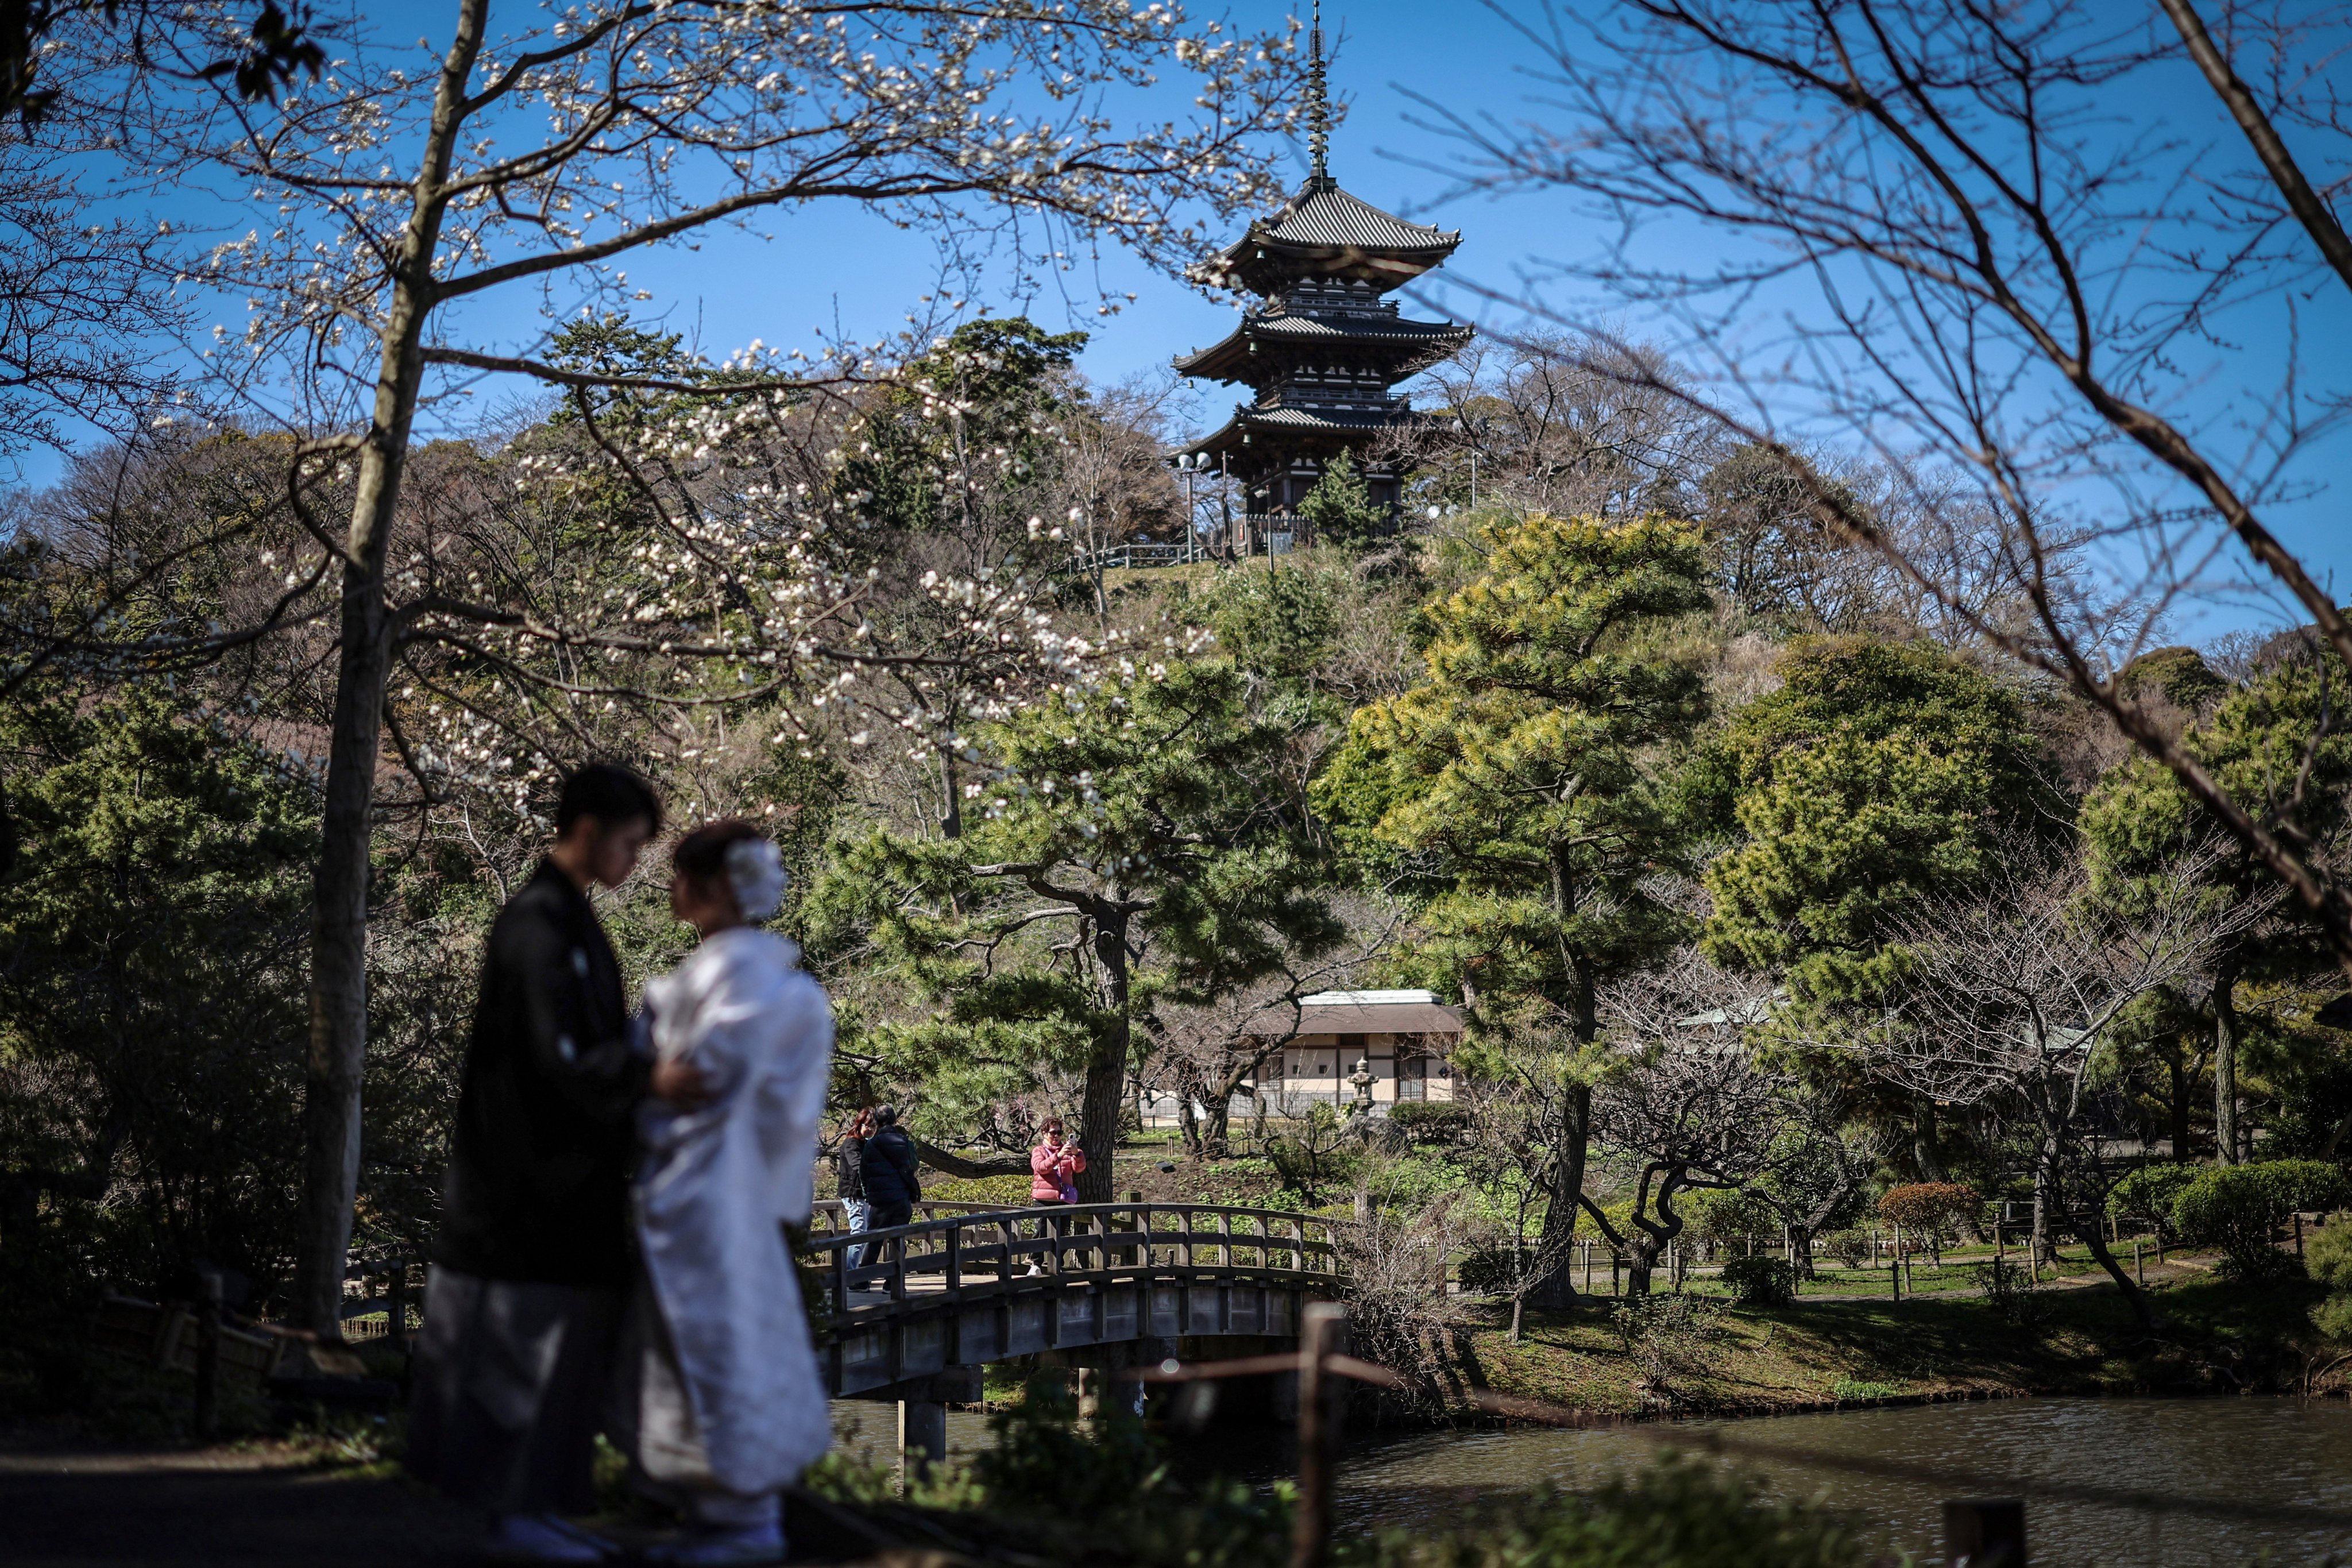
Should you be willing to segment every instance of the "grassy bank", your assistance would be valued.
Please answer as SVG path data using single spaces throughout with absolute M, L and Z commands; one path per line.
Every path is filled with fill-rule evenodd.
M 2299 1280 L 2250 1286 L 2189 1270 L 2150 1288 L 2168 1325 L 2157 1337 L 2145 1334 L 2113 1286 L 2104 1284 L 2038 1289 L 2021 1309 L 2005 1309 L 1979 1295 L 1926 1296 L 1901 1300 L 1805 1300 L 1774 1310 L 1721 1307 L 1710 1329 L 1663 1346 L 1628 1339 L 1614 1320 L 1614 1303 L 1526 1316 L 1523 1342 L 1512 1343 L 1503 1311 L 1479 1308 L 1468 1338 L 1474 1375 L 1504 1392 L 1614 1414 L 1767 1415 L 1878 1400 L 1937 1400 L 2049 1394 L 2106 1394 L 2298 1391 L 2322 1344 L 2307 1320 L 2317 1289 Z M 2327 1387 L 2342 1388 L 2341 1373 L 2329 1373 Z

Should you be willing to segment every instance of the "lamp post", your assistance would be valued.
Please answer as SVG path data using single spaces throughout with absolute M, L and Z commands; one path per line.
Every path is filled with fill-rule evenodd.
M 1470 506 L 1475 510 L 1477 505 L 1478 483 L 1478 467 L 1482 451 L 1480 443 L 1488 423 L 1486 419 L 1457 416 L 1452 422 L 1453 431 L 1468 438 L 1470 443 L 1471 474 Z
M 1183 551 L 1181 559 L 1190 561 L 1197 530 L 1197 516 L 1195 492 L 1195 477 L 1206 460 L 1206 453 L 1194 453 L 1179 457 L 1178 466 L 1186 479 L 1187 508 Z

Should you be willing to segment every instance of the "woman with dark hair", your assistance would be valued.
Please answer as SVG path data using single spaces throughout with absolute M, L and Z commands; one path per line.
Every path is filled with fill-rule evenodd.
M 864 1144 L 873 1129 L 872 1111 L 870 1107 L 855 1111 L 842 1126 L 839 1145 L 835 1157 L 837 1196 L 843 1205 L 845 1231 L 852 1235 L 861 1234 L 868 1228 L 870 1207 L 863 1175 Z
M 645 1005 L 657 1064 L 691 1066 L 698 1089 L 690 1103 L 650 1101 L 639 1123 L 643 1152 L 634 1194 L 644 1270 L 621 1370 L 620 1430 L 640 1486 L 682 1508 L 690 1527 L 683 1539 L 646 1552 L 651 1561 L 691 1565 L 780 1562 L 784 1554 L 778 1491 L 829 1446 L 830 1415 L 782 1226 L 805 1226 L 811 1215 L 817 1130 L 827 1090 L 834 1024 L 824 990 L 798 967 L 796 948 L 757 924 L 774 916 L 786 881 L 775 846 L 749 823 L 730 820 L 695 829 L 675 847 L 671 908 L 703 941 L 675 972 L 646 985 Z
M 1087 1168 L 1083 1151 L 1066 1141 L 1064 1121 L 1058 1117 L 1050 1117 L 1041 1125 L 1039 1143 L 1032 1149 L 1030 1159 L 1033 1179 L 1031 1201 L 1038 1206 L 1069 1206 L 1078 1202 L 1075 1178 Z M 1060 1222 L 1048 1219 L 1045 1226 L 1047 1235 L 1061 1236 Z M 1042 1272 L 1034 1260 L 1026 1270 L 1030 1276 Z

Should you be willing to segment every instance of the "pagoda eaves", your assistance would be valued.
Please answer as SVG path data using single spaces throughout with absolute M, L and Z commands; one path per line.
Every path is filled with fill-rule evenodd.
M 1446 261 L 1460 242 L 1460 233 L 1400 219 L 1343 191 L 1328 173 L 1328 114 L 1318 4 L 1310 39 L 1307 110 L 1312 172 L 1278 214 L 1253 223 L 1244 237 L 1192 268 L 1195 282 L 1257 294 L 1236 330 L 1216 344 L 1176 359 L 1175 369 L 1189 377 L 1246 384 L 1256 394 L 1223 426 L 1183 449 L 1181 458 L 1209 458 L 1244 487 L 1245 511 L 1275 533 L 1296 528 L 1271 520 L 1295 512 L 1335 457 L 1356 454 L 1373 502 L 1394 509 L 1403 475 L 1371 448 L 1427 421 L 1391 391 L 1394 384 L 1454 355 L 1475 335 L 1467 325 L 1406 320 L 1384 295 Z

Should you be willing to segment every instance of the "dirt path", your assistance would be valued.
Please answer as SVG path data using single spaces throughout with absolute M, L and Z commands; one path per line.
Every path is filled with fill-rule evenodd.
M 471 1561 L 479 1532 L 474 1515 L 404 1482 L 319 1469 L 306 1455 L 273 1443 L 203 1447 L 101 1447 L 37 1431 L 0 1433 L 0 1563 L 34 1564 L 130 1565 L 331 1563 L 336 1568 L 377 1568 Z
M 246 1565 L 310 1564 L 324 1568 L 422 1568 L 478 1563 L 481 1531 L 479 1516 L 399 1477 L 319 1467 L 310 1452 L 282 1444 L 258 1443 L 211 1446 L 100 1446 L 40 1429 L 0 1429 L 0 1563 L 86 1568 L 236 1568 Z M 786 1508 L 798 1563 L 835 1564 L 837 1568 L 956 1568 L 975 1560 L 908 1541 L 887 1523 L 794 1493 Z M 614 1536 L 640 1546 L 655 1533 L 642 1525 L 616 1527 Z

